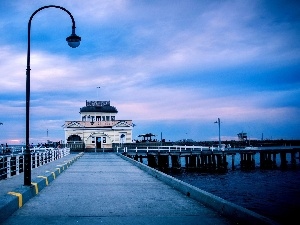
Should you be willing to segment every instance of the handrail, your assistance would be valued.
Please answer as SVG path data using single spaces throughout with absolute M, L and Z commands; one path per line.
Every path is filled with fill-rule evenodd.
M 262 147 L 255 147 L 233 148 L 226 148 L 222 146 L 221 148 L 218 146 L 189 146 L 174 145 L 170 146 L 142 146 L 133 148 L 123 147 L 117 147 L 117 152 L 121 152 L 126 153 L 130 152 L 133 153 L 144 152 L 142 153 L 155 152 L 166 152 L 173 153 L 180 152 L 184 153 L 198 151 L 196 152 L 209 151 L 250 151 L 257 152 L 269 150 L 300 150 L 300 146 L 284 146 Z
M 151 151 L 152 152 L 176 152 L 182 152 L 201 151 L 209 151 L 220 150 L 219 147 L 209 146 L 185 146 L 177 145 L 174 145 L 170 146 L 142 146 L 129 149 L 126 147 L 120 148 L 122 147 L 117 147 L 117 152 L 122 151 L 123 148 L 123 152 L 144 152 L 146 151 L 147 153 Z
M 70 148 L 63 148 L 59 149 L 55 148 L 34 148 L 32 149 L 31 150 L 31 169 L 36 168 L 63 157 L 69 155 L 70 153 Z M 15 175 L 18 175 L 24 171 L 24 156 L 23 152 L 19 152 L 21 153 L 15 154 L 13 153 L 9 155 L 0 155 L 0 180 L 4 179 L 9 178 Z

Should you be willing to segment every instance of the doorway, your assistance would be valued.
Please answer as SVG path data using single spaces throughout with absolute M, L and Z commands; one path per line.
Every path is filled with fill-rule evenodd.
M 101 148 L 101 137 L 96 137 L 96 146 L 97 150 L 99 148 Z

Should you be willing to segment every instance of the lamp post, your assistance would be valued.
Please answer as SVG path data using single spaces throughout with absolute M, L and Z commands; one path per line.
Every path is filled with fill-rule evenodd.
M 221 143 L 220 130 L 220 118 L 218 118 L 218 120 L 213 123 L 218 123 L 219 131 L 219 149 L 221 149 Z
M 70 47 L 75 48 L 79 46 L 80 45 L 81 37 L 77 36 L 75 33 L 75 21 L 71 13 L 63 7 L 54 5 L 47 5 L 49 6 L 44 6 L 36 10 L 31 16 L 28 23 L 28 41 L 27 58 L 26 79 L 26 146 L 24 154 L 24 185 L 26 186 L 30 186 L 31 184 L 31 155 L 30 151 L 29 134 L 29 119 L 30 97 L 30 34 L 31 22 L 35 14 L 36 14 L 40 11 L 47 8 L 57 8 L 62 10 L 69 14 L 71 18 L 72 22 L 72 32 L 70 36 L 65 39 Z

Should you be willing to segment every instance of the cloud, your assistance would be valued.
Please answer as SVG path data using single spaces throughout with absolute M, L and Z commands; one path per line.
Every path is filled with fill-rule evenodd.
M 117 107 L 120 119 L 132 119 L 140 124 L 136 130 L 142 132 L 143 128 L 155 131 L 172 131 L 175 139 L 186 133 L 182 130 L 189 129 L 189 134 L 208 138 L 215 137 L 215 127 L 210 123 L 220 117 L 228 127 L 224 136 L 233 137 L 240 129 L 251 129 L 244 124 L 253 124 L 256 136 L 260 136 L 264 127 L 271 127 L 279 136 L 283 134 L 278 127 L 295 137 L 293 124 L 299 124 L 299 65 L 299 17 L 296 3 L 276 1 L 271 5 L 266 1 L 181 1 L 177 2 L 161 1 L 90 1 L 83 3 L 78 0 L 43 1 L 39 0 L 34 2 L 26 0 L 21 3 L 17 1 L 5 3 L 6 10 L 0 16 L 0 30 L 7 35 L 0 36 L 0 62 L 1 74 L 0 105 L 5 111 L 0 112 L 0 121 L 14 124 L 15 129 L 24 130 L 26 66 L 27 24 L 30 15 L 42 5 L 55 4 L 63 6 L 71 12 L 76 21 L 76 33 L 82 37 L 81 45 L 75 49 L 68 48 L 64 37 L 70 34 L 70 19 L 58 10 L 43 10 L 33 20 L 31 43 L 31 108 L 33 132 L 36 137 L 45 138 L 45 130 L 49 128 L 49 133 L 61 135 L 60 125 L 66 120 L 79 118 L 78 111 L 85 104 L 85 100 L 111 100 L 111 104 Z M 20 139 L 21 134 L 17 131 L 18 138 L 10 137 L 12 139 Z M 6 117 L 8 113 L 14 121 Z M 95 88 L 101 86 L 100 91 Z

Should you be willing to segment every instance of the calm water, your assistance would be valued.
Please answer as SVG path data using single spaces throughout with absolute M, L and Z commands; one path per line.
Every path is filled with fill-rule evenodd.
M 287 222 L 291 220 L 288 218 L 296 218 L 300 212 L 300 170 L 288 171 L 273 170 L 267 171 L 262 171 L 258 169 L 250 172 L 238 171 L 230 171 L 225 174 L 207 174 L 192 172 L 186 172 L 171 174 L 174 177 L 201 189 L 209 192 L 222 198 L 232 202 L 275 220 L 283 224 L 287 224 Z
M 279 169 L 269 170 L 263 170 L 259 169 L 259 154 L 255 154 L 256 170 L 244 171 L 240 170 L 240 158 L 238 153 L 235 157 L 235 170 L 231 170 L 231 157 L 227 158 L 229 172 L 222 174 L 218 174 L 194 172 L 188 172 L 183 169 L 179 172 L 173 173 L 167 172 L 169 175 L 222 198 L 272 219 L 282 224 L 299 224 L 299 221 L 295 222 L 290 222 L 292 218 L 298 218 L 300 211 L 300 168 L 299 159 L 297 159 L 297 169 L 291 169 L 291 158 L 290 154 L 287 154 L 288 168 L 287 170 L 280 170 L 280 158 L 278 153 L 276 159 L 276 163 Z M 185 168 L 185 162 L 182 157 L 181 164 Z M 300 157 L 298 153 L 296 157 Z M 147 164 L 147 160 L 143 163 Z

